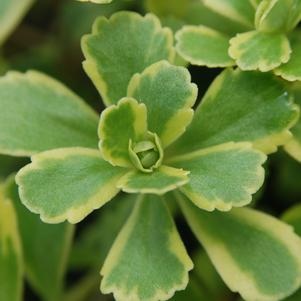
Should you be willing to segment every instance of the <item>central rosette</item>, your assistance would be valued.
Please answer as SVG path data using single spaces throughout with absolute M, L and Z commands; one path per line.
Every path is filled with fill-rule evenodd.
M 144 172 L 151 172 L 160 166 L 162 162 L 163 158 L 163 151 L 160 140 L 156 134 L 148 132 L 146 136 L 146 139 L 138 142 L 133 142 L 130 138 L 129 143 L 129 154 L 132 162 L 135 167 L 140 170 Z

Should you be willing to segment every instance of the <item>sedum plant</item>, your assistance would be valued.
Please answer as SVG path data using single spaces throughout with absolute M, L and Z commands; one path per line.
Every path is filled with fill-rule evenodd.
M 258 70 L 265 72 L 273 70 L 278 75 L 289 81 L 301 80 L 300 57 L 299 53 L 301 48 L 300 31 L 296 28 L 301 18 L 301 1 L 297 0 L 271 0 L 257 1 L 249 0 L 243 1 L 235 0 L 231 1 L 213 0 L 202 0 L 204 5 L 217 14 L 217 18 L 224 18 L 229 20 L 223 30 L 216 30 L 212 24 L 213 28 L 201 24 L 198 26 L 184 26 L 177 34 L 177 49 L 180 55 L 184 57 L 189 62 L 196 65 L 204 65 L 210 67 L 224 67 L 238 65 L 241 70 Z M 235 21 L 236 27 L 230 25 Z M 219 19 L 215 22 L 219 24 Z
M 130 215 L 117 236 L 101 269 L 101 291 L 106 294 L 112 293 L 117 301 L 153 301 L 170 299 L 176 291 L 186 289 L 193 263 L 177 230 L 171 208 L 176 201 L 189 226 L 204 248 L 218 273 L 233 292 L 238 292 L 246 300 L 279 300 L 295 292 L 301 285 L 301 240 L 287 224 L 269 215 L 250 208 L 241 208 L 251 203 L 253 194 L 262 186 L 264 179 L 263 165 L 268 156 L 292 137 L 290 130 L 299 118 L 299 110 L 293 101 L 295 94 L 284 82 L 271 73 L 249 72 L 228 68 L 214 80 L 198 105 L 196 103 L 198 90 L 186 68 L 173 65 L 176 59 L 171 30 L 162 27 L 158 19 L 150 13 L 144 17 L 132 12 L 115 13 L 109 20 L 103 16 L 94 22 L 92 33 L 82 38 L 82 48 L 85 58 L 83 66 L 102 98 L 106 107 L 99 116 L 83 100 L 61 83 L 37 71 L 9 72 L 0 79 L 0 152 L 5 155 L 31 157 L 32 162 L 21 169 L 16 176 L 21 203 L 47 223 L 81 222 L 88 214 L 110 202 L 129 203 Z M 20 296 L 4 295 L 8 292 L 20 294 L 20 287 L 12 290 L 12 284 L 19 285 L 23 267 L 17 263 L 21 255 L 19 237 L 17 240 L 16 216 L 11 202 L 18 199 L 12 177 L 0 188 L 0 263 L 6 268 L 0 270 L 0 285 L 10 285 L 0 287 L 0 300 L 20 300 Z M 30 233 L 37 227 L 35 223 L 22 222 L 19 203 L 15 208 L 24 229 L 28 225 Z M 71 238 L 72 228 L 66 224 L 66 241 Z M 57 300 L 61 296 L 53 295 L 48 300 Z M 36 285 L 42 291 L 52 288 Z M 38 283 L 37 278 L 31 277 L 33 283 Z M 6 276 L 9 282 L 1 281 Z

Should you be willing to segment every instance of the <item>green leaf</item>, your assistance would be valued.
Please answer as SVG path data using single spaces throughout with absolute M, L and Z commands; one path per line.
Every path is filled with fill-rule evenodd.
M 158 135 L 162 143 L 164 148 L 175 140 L 185 131 L 186 127 L 191 121 L 193 117 L 193 111 L 191 108 L 195 103 L 197 96 L 197 86 L 191 83 L 191 77 L 187 69 L 170 65 L 167 61 L 162 61 L 152 65 L 144 70 L 142 74 L 135 74 L 129 84 L 128 91 L 128 96 L 134 97 L 140 102 L 145 104 L 147 108 L 147 113 L 148 129 Z
M 289 130 L 297 120 L 298 116 L 298 107 L 292 103 L 291 96 L 287 91 L 284 83 L 271 74 L 255 72 L 243 72 L 238 69 L 234 70 L 228 69 L 216 78 L 205 95 L 200 105 L 195 112 L 193 121 L 182 136 L 169 148 L 168 153 L 177 155 L 198 150 L 202 148 L 216 145 L 228 142 L 238 142 L 247 141 L 252 142 L 255 147 L 267 153 L 275 151 L 279 145 L 284 144 L 291 136 Z
M 0 267 L 0 300 L 18 301 L 22 301 L 23 285 L 23 261 L 16 215 L 12 202 L 4 195 L 4 188 L 3 184 L 0 184 Z
M 252 195 L 262 186 L 264 179 L 264 170 L 261 166 L 267 158 L 260 152 L 253 149 L 250 143 L 233 143 L 229 143 L 207 148 L 177 157 L 172 158 L 168 163 L 178 168 L 182 168 L 190 171 L 189 177 L 190 181 L 179 189 L 198 207 L 209 211 L 216 209 L 227 211 L 233 207 L 240 207 L 249 204 L 252 199 Z
M 279 220 L 266 214 L 247 208 L 236 208 L 226 213 L 216 211 L 210 213 L 199 209 L 190 202 L 180 198 L 180 203 L 188 223 L 198 239 L 202 243 L 215 267 L 229 288 L 235 292 L 239 292 L 244 299 L 249 300 L 275 301 L 283 298 L 294 292 L 301 285 L 301 239 L 293 232 L 292 228 Z
M 119 193 L 115 198 L 100 210 L 96 212 L 96 216 L 92 218 L 92 222 L 87 225 L 84 229 L 82 229 L 73 246 L 70 256 L 70 264 L 72 268 L 89 269 L 98 269 L 100 265 L 102 265 L 115 239 L 129 215 L 133 207 L 134 201 L 138 197 L 134 194 L 127 194 Z
M 116 185 L 120 177 L 125 173 L 124 169 L 117 167 L 113 167 L 101 158 L 99 151 L 90 149 L 80 148 L 68 148 L 49 151 L 32 156 L 32 163 L 26 166 L 17 173 L 16 181 L 19 186 L 19 192 L 21 200 L 26 207 L 33 212 L 40 214 L 42 221 L 50 223 L 58 223 L 67 220 L 71 223 L 76 223 L 80 221 L 95 209 L 99 208 L 114 197 L 119 191 Z
M 18 0 L 1 0 L 0 5 L 0 45 L 2 44 L 9 35 L 15 28 L 19 23 L 31 6 L 33 4 L 34 0 L 22 0 L 21 2 Z
M 233 38 L 230 41 L 229 55 L 236 60 L 237 65 L 243 70 L 259 70 L 262 72 L 267 72 L 289 61 L 291 50 L 288 38 L 283 34 L 274 34 L 256 31 L 250 31 L 242 34 L 238 34 Z
M 301 49 L 301 32 L 300 30 L 295 32 L 292 36 L 290 40 L 290 46 L 291 44 L 292 52 L 289 61 L 285 64 L 282 65 L 275 70 L 274 69 L 275 74 L 280 76 L 289 81 L 296 81 L 296 80 L 300 81 L 301 79 L 301 55 L 300 57 Z
M 100 140 L 100 144 L 99 145 L 104 159 L 114 165 L 126 167 L 133 167 L 129 155 L 129 141 L 137 142 L 140 141 L 145 140 L 147 129 L 147 110 L 145 104 L 139 104 L 134 98 L 123 98 L 115 105 L 111 106 L 102 112 L 100 120 L 98 132 Z
M 98 117 L 96 113 L 86 105 L 83 101 L 64 86 L 47 76 L 37 72 L 31 71 L 24 74 L 11 72 L 0 79 L 0 153 L 18 156 L 29 156 L 35 153 L 46 150 L 63 147 L 81 146 L 94 148 L 97 147 L 97 129 Z
M 284 147 L 286 152 L 291 155 L 294 159 L 300 162 L 301 162 L 301 119 L 299 118 L 297 123 L 295 125 L 291 130 L 293 137 L 286 143 Z M 295 99 L 299 106 L 301 105 L 301 86 L 300 82 L 296 82 L 292 87 L 292 91 L 293 91 L 295 95 Z
M 166 28 L 162 28 L 158 19 L 153 14 L 148 14 L 144 17 L 132 12 L 117 12 L 109 20 L 103 17 L 96 20 L 93 26 L 92 34 L 84 36 L 82 43 L 82 48 L 86 59 L 83 64 L 86 72 L 93 82 L 107 105 L 117 103 L 119 99 L 125 96 L 130 79 L 136 73 L 140 73 L 148 66 L 158 61 L 166 59 L 172 61 L 175 54 L 173 47 L 173 39 L 171 30 Z
M 192 64 L 201 66 L 204 65 L 210 67 L 223 67 L 235 65 L 233 59 L 228 55 L 229 41 L 229 37 L 226 35 L 208 27 L 200 25 L 202 26 L 184 26 L 181 30 L 177 32 L 176 36 L 177 42 L 176 48 L 178 52 L 184 59 L 188 61 Z
M 226 0 L 228 1 L 220 0 L 203 0 L 203 3 L 208 7 L 219 14 L 226 17 L 231 20 L 238 22 L 245 26 L 251 27 L 252 29 L 255 15 L 255 8 L 254 4 L 252 0 L 243 0 L 245 1 L 237 0 Z
M 109 254 L 101 271 L 103 278 L 101 285 L 102 292 L 106 294 L 113 293 L 116 301 L 128 300 L 135 301 L 149 301 L 166 300 L 172 297 L 175 291 L 184 289 L 188 282 L 188 272 L 192 269 L 193 265 L 187 253 L 166 205 L 156 195 L 150 195 L 139 198 L 133 211 L 127 222 L 119 234 Z
M 16 210 L 23 249 L 25 265 L 25 271 L 27 278 L 34 289 L 45 301 L 55 301 L 60 300 L 63 288 L 64 275 L 66 271 L 67 258 L 69 251 L 73 235 L 73 226 L 66 223 L 58 225 L 51 225 L 41 222 L 40 218 L 29 211 L 23 206 L 19 198 L 17 187 L 12 176 L 6 181 L 5 194 L 13 203 Z
M 255 23 L 256 29 L 263 32 L 276 33 L 283 32 L 283 33 L 287 32 L 291 30 L 299 23 L 301 15 L 301 0 L 263 0 L 259 5 L 256 12 Z
M 168 166 L 162 166 L 151 173 L 144 173 L 140 171 L 129 171 L 126 175 L 122 177 L 118 183 L 119 188 L 126 192 L 133 193 L 142 193 L 163 194 L 185 184 L 189 181 L 188 172 L 182 169 L 173 168 Z

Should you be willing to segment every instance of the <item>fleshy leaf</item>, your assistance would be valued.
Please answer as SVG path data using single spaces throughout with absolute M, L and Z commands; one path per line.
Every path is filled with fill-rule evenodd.
M 291 54 L 290 59 L 287 63 L 282 65 L 275 70 L 274 69 L 275 74 L 279 75 L 285 79 L 285 80 L 292 81 L 301 80 L 301 54 L 300 56 L 301 50 L 301 31 L 296 31 L 296 32 L 292 37 L 290 40 L 290 44 L 292 49 L 292 53 Z
M 240 23 L 251 28 L 253 27 L 254 20 L 255 14 L 255 10 L 254 3 L 250 0 L 243 0 L 245 1 L 237 0 L 226 0 L 228 1 L 220 0 L 203 0 L 203 3 L 208 7 L 219 14 L 228 18 L 232 20 Z
M 289 61 L 291 50 L 289 41 L 286 35 L 280 33 L 278 34 L 273 34 L 256 31 L 251 31 L 244 33 L 238 34 L 233 38 L 230 41 L 229 55 L 236 60 L 237 65 L 243 70 L 259 70 L 262 72 L 267 72 Z
M 290 154 L 294 159 L 300 162 L 301 162 L 301 120 L 300 117 L 298 121 L 295 125 L 291 130 L 291 131 L 293 135 L 290 140 L 286 143 L 284 147 L 286 152 Z M 296 82 L 292 87 L 292 91 L 294 92 L 295 96 L 296 104 L 297 102 L 300 107 L 301 101 L 301 86 L 300 82 Z
M 156 195 L 148 195 L 138 199 L 133 212 L 119 234 L 112 247 L 101 271 L 102 278 L 101 288 L 102 292 L 106 294 L 113 293 L 116 301 L 130 300 L 133 301 L 149 301 L 166 300 L 172 297 L 175 291 L 184 289 L 188 282 L 188 272 L 192 269 L 193 265 L 187 253 L 170 214 L 165 204 Z
M 177 32 L 176 36 L 177 42 L 176 48 L 178 52 L 183 58 L 189 62 L 194 65 L 204 65 L 210 67 L 222 67 L 231 66 L 235 64 L 232 58 L 228 55 L 229 41 L 230 38 L 226 35 L 208 27 L 204 26 L 184 26 L 181 30 Z
M 77 96 L 61 84 L 47 76 L 37 72 L 31 71 L 24 74 L 15 72 L 11 72 L 0 79 L 0 153 L 18 156 L 29 156 L 38 152 L 56 148 L 78 146 L 96 148 L 98 143 L 97 134 L 98 115 L 91 109 Z
M 23 249 L 23 253 L 25 265 L 25 271 L 27 278 L 31 285 L 45 301 L 51 301 L 60 300 L 64 283 L 63 280 L 66 270 L 67 258 L 73 235 L 73 226 L 67 223 L 56 225 L 51 225 L 43 223 L 38 216 L 32 213 L 25 208 L 19 199 L 17 187 L 14 181 L 13 176 L 7 180 L 5 187 L 5 194 L 13 203 L 17 214 L 19 227 Z M 47 250 L 47 260 L 45 260 L 45 250 Z
M 27 11 L 31 6 L 33 4 L 34 0 L 21 0 L 23 1 L 15 0 L 1 0 L 0 5 L 0 46 L 18 24 Z
M 182 169 L 173 168 L 168 166 L 162 166 L 151 173 L 144 173 L 140 171 L 131 171 L 121 178 L 117 186 L 124 191 L 130 193 L 142 193 L 163 194 L 185 184 L 189 181 L 188 172 Z
M 250 143 L 229 143 L 215 146 L 171 159 L 168 163 L 178 168 L 182 168 L 190 171 L 188 184 L 179 188 L 183 193 L 200 208 L 210 211 L 217 209 L 224 211 L 228 211 L 233 207 L 240 207 L 249 204 L 252 199 L 252 195 L 262 186 L 264 179 L 264 170 L 261 165 L 266 161 L 266 156 L 252 148 Z
M 115 186 L 119 179 L 125 172 L 124 168 L 114 167 L 102 159 L 98 150 L 87 149 L 83 148 L 68 148 L 49 151 L 38 154 L 32 157 L 32 163 L 20 170 L 16 177 L 16 181 L 19 186 L 19 192 L 21 200 L 26 207 L 33 212 L 40 214 L 42 221 L 50 223 L 58 223 L 67 220 L 71 223 L 77 223 L 94 210 L 99 208 L 114 197 L 120 190 Z
M 283 33 L 287 32 L 291 30 L 299 23 L 301 15 L 301 0 L 263 0 L 259 5 L 256 12 L 255 25 L 257 30 L 265 32 L 276 33 L 283 32 Z
M 133 76 L 128 88 L 128 96 L 134 97 L 140 102 L 145 104 L 147 108 L 148 129 L 158 135 L 162 143 L 163 147 L 168 145 L 178 138 L 184 132 L 187 125 L 191 122 L 193 115 L 193 111 L 191 108 L 194 104 L 197 97 L 197 86 L 191 83 L 191 78 L 189 72 L 185 68 L 173 66 L 165 61 L 161 61 L 152 65 L 144 70 L 142 74 L 137 74 Z
M 202 148 L 216 145 L 232 141 L 237 142 L 247 141 L 252 142 L 255 147 L 267 153 L 275 151 L 278 146 L 285 143 L 291 136 L 289 130 L 297 120 L 299 111 L 297 106 L 292 103 L 291 96 L 287 91 L 284 83 L 271 74 L 255 72 L 243 72 L 238 69 L 234 70 L 228 69 L 216 78 L 205 95 L 200 105 L 195 112 L 193 121 L 182 136 L 170 147 L 169 154 L 183 154 L 201 149 Z
M 166 28 L 162 28 L 158 19 L 153 14 L 148 14 L 144 17 L 132 12 L 117 12 L 108 20 L 103 17 L 97 19 L 94 24 L 92 34 L 85 36 L 82 41 L 82 48 L 86 59 L 83 64 L 85 71 L 91 79 L 100 93 L 106 105 L 113 104 L 126 95 L 128 84 L 132 76 L 136 73 L 140 73 L 148 66 L 158 61 L 166 59 L 172 61 L 174 58 L 175 52 L 173 48 L 173 39 L 171 30 Z
M 73 246 L 70 256 L 70 266 L 74 269 L 94 269 L 102 265 L 115 239 L 131 212 L 136 199 L 138 195 L 119 193 L 112 201 L 105 205 L 102 209 L 97 211 L 95 216 L 92 217 L 92 222 L 82 229 Z
M 293 293 L 301 285 L 301 240 L 293 231 L 291 227 L 271 216 L 248 208 L 234 208 L 230 212 L 224 213 L 217 211 L 210 213 L 199 209 L 190 202 L 181 198 L 180 203 L 187 221 L 198 239 L 203 245 L 215 267 L 227 285 L 232 291 L 240 293 L 245 300 L 250 300 L 273 301 L 279 300 Z
M 22 301 L 23 281 L 23 261 L 16 215 L 13 205 L 10 200 L 5 197 L 3 189 L 4 189 L 3 184 L 0 184 L 0 268 L 0 300 L 18 301 Z
M 131 167 L 132 165 L 129 155 L 129 141 L 137 142 L 145 139 L 147 128 L 147 110 L 145 104 L 139 104 L 134 98 L 123 98 L 115 105 L 111 106 L 102 112 L 98 132 L 100 140 L 100 148 L 104 159 L 114 165 L 126 167 Z

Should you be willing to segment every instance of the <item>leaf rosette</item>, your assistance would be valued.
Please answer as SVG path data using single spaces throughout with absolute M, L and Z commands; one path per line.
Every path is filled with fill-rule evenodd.
M 136 193 L 134 208 L 115 241 L 101 271 L 102 277 L 101 290 L 105 293 L 113 293 L 117 301 L 144 301 L 167 300 L 178 290 L 184 289 L 188 282 L 188 274 L 193 266 L 167 206 L 166 193 L 171 191 L 171 196 L 178 201 L 189 224 L 207 251 L 216 268 L 228 286 L 248 300 L 277 300 L 292 293 L 301 283 L 301 240 L 287 225 L 265 214 L 249 209 L 239 208 L 250 203 L 253 195 L 262 185 L 264 178 L 263 164 L 267 155 L 291 137 L 290 129 L 298 117 L 298 110 L 284 84 L 271 74 L 228 69 L 215 79 L 195 111 L 193 109 L 197 96 L 197 86 L 193 84 L 188 69 L 172 65 L 175 55 L 171 31 L 161 26 L 157 18 L 150 14 L 142 17 L 135 13 L 123 12 L 112 15 L 111 19 L 101 18 L 94 23 L 92 34 L 83 37 L 82 46 L 85 57 L 84 68 L 102 96 L 107 107 L 99 117 L 82 100 L 63 85 L 46 76 L 34 71 L 23 74 L 12 72 L 0 79 L 0 153 L 18 156 L 31 156 L 32 162 L 19 171 L 16 178 L 22 203 L 47 223 L 58 223 L 67 220 L 72 223 L 80 222 L 90 213 L 116 197 L 116 201 L 129 201 L 119 192 Z M 269 272 L 273 265 L 273 274 Z
M 179 55 L 192 64 L 213 67 L 226 67 L 236 65 L 243 70 L 259 70 L 263 72 L 272 71 L 289 81 L 301 80 L 300 47 L 301 49 L 300 31 L 296 28 L 301 19 L 301 0 L 268 0 L 258 1 L 248 0 L 244 1 L 236 0 L 227 1 L 215 0 L 204 0 L 195 8 L 201 17 L 205 14 L 214 15 L 215 22 L 207 18 L 199 18 L 199 25 L 185 25 L 176 34 L 177 43 L 176 47 Z M 185 22 L 190 24 L 190 18 L 186 17 Z M 223 28 L 218 24 L 224 24 Z

